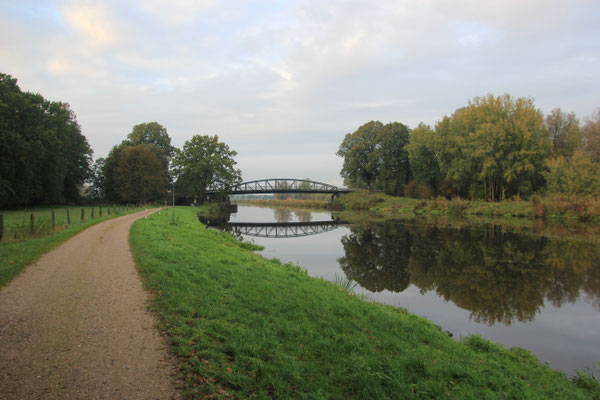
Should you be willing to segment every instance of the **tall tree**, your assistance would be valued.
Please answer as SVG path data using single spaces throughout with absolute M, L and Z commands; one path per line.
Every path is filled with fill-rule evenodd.
M 513 100 L 509 95 L 499 96 L 488 95 L 484 97 L 477 97 L 470 101 L 467 107 L 459 109 L 450 117 L 446 117 L 435 126 L 439 137 L 438 145 L 440 168 L 446 179 L 454 180 L 457 193 L 463 196 L 484 198 L 492 200 L 504 199 L 511 196 L 528 195 L 543 185 L 542 173 L 549 148 L 541 111 L 535 108 L 532 99 L 520 98 Z
M 166 192 L 168 183 L 167 179 L 166 172 L 159 157 L 155 154 L 151 145 L 128 146 L 124 149 L 116 164 L 114 171 L 114 180 L 117 191 L 122 202 L 146 202 L 158 200 L 164 196 Z
M 600 162 L 600 109 L 588 120 L 587 120 L 583 127 L 582 132 L 584 147 L 583 147 L 586 152 L 590 154 L 591 157 L 594 162 Z
M 6 205 L 11 206 L 50 203 L 61 203 L 65 201 L 76 201 L 79 196 L 79 187 L 88 176 L 92 152 L 86 139 L 82 134 L 74 114 L 67 103 L 47 101 L 42 95 L 21 91 L 17 84 L 17 80 L 8 75 L 0 73 L 0 155 L 0 206 Z
M 410 140 L 407 148 L 412 175 L 418 183 L 430 185 L 436 194 L 442 178 L 436 152 L 437 144 L 436 142 L 437 138 L 435 131 L 428 125 L 421 123 L 411 131 Z
M 336 154 L 344 158 L 343 168 L 340 173 L 346 185 L 354 187 L 380 190 L 384 190 L 390 194 L 401 194 L 403 185 L 408 182 L 410 171 L 408 160 L 408 153 L 405 148 L 409 139 L 409 129 L 403 124 L 396 122 L 385 125 L 378 121 L 371 121 L 359 127 L 357 131 L 346 135 Z
M 545 125 L 549 135 L 549 139 L 552 144 L 552 152 L 554 157 L 562 156 L 571 157 L 575 149 L 579 147 L 581 143 L 581 139 L 579 127 L 579 122 L 574 113 L 563 113 L 560 108 L 554 108 L 545 118 Z
M 233 157 L 238 154 L 234 151 L 229 149 L 228 145 L 219 141 L 218 136 L 196 135 L 186 142 L 182 149 L 177 151 L 173 159 L 173 171 L 176 178 L 176 191 L 183 192 L 188 195 L 196 197 L 199 201 L 203 200 L 205 192 L 210 185 L 217 184 L 224 186 L 232 186 L 241 182 L 241 172 L 235 168 L 236 162 Z
M 134 146 L 142 144 L 151 144 L 157 147 L 167 159 L 170 159 L 174 152 L 174 148 L 171 144 L 171 139 L 168 134 L 166 128 L 157 122 L 150 122 L 148 123 L 142 123 L 134 126 L 131 133 L 127 137 L 127 141 Z

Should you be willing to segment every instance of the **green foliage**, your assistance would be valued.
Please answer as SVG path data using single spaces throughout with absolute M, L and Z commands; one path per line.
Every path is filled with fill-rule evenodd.
M 155 148 L 159 149 L 162 156 L 168 160 L 173 154 L 175 149 L 171 145 L 171 139 L 168 134 L 166 128 L 157 122 L 151 122 L 147 123 L 142 123 L 134 126 L 131 133 L 127 137 L 127 141 L 130 145 L 135 146 L 143 144 L 151 144 L 155 146 Z
M 228 145 L 218 140 L 218 136 L 195 135 L 185 143 L 182 150 L 178 150 L 173 159 L 173 169 L 176 180 L 176 191 L 195 197 L 201 202 L 208 187 L 215 184 L 225 186 L 232 186 L 241 182 L 241 172 L 233 166 L 237 163 L 233 158 L 238 154 L 234 151 L 229 149 Z
M 17 80 L 8 75 L 0 73 L 0 160 L 0 207 L 54 203 L 73 202 L 79 199 L 79 187 L 89 175 L 92 151 L 78 124 L 74 113 L 67 103 L 48 101 L 39 94 L 21 91 L 17 84 Z
M 403 187 L 408 181 L 410 177 L 410 171 L 407 152 L 405 148 L 409 140 L 409 129 L 403 124 L 396 122 L 385 125 L 378 121 L 372 121 L 359 127 L 357 131 L 346 135 L 336 154 L 344 158 L 344 162 L 341 175 L 348 186 L 359 188 L 365 188 L 369 190 L 383 190 L 389 194 L 401 194 Z
M 591 157 L 594 162 L 600 162 L 600 110 L 598 110 L 584 125 L 582 129 L 583 147 L 584 151 L 590 154 Z
M 341 399 L 438 398 L 559 398 L 582 399 L 589 397 L 588 389 L 575 386 L 563 375 L 529 358 L 521 357 L 494 344 L 485 345 L 481 339 L 476 349 L 463 343 L 457 343 L 430 323 L 401 309 L 363 301 L 334 284 L 310 277 L 296 267 L 264 259 L 242 248 L 230 235 L 206 229 L 196 221 L 196 209 L 180 208 L 181 223 L 169 226 L 169 216 L 137 221 L 132 228 L 131 237 L 132 250 L 148 289 L 153 292 L 153 307 L 161 316 L 161 327 L 167 331 L 172 350 L 178 358 L 180 378 L 187 396 L 198 398 L 218 395 L 233 398 L 318 398 Z
M 436 193 L 442 180 L 442 176 L 436 153 L 437 149 L 440 147 L 437 143 L 438 138 L 435 131 L 428 125 L 420 123 L 417 128 L 413 129 L 410 136 L 410 142 L 407 147 L 412 174 L 417 184 L 426 185 L 431 186 Z M 418 190 L 412 191 L 415 195 L 419 195 Z
M 122 202 L 153 201 L 161 199 L 166 192 L 169 176 L 168 166 L 170 158 L 175 150 L 170 144 L 171 140 L 165 128 L 156 122 L 135 125 L 132 131 L 122 143 L 113 147 L 102 164 L 94 174 L 92 187 L 93 193 L 101 193 L 107 201 Z
M 589 154 L 581 151 L 576 151 L 570 161 L 563 156 L 547 161 L 547 170 L 544 174 L 547 184 L 547 192 L 551 194 L 585 195 L 600 195 L 600 164 L 593 162 Z
M 454 182 L 454 194 L 462 197 L 481 198 L 496 200 L 529 194 L 540 188 L 543 182 L 542 173 L 548 148 L 542 113 L 534 107 L 532 100 L 523 98 L 514 100 L 508 95 L 497 97 L 489 95 L 481 98 L 477 97 L 470 101 L 467 107 L 459 109 L 450 117 L 446 117 L 435 126 L 438 137 L 436 152 L 441 171 L 445 178 Z
M 124 149 L 118 161 L 115 169 L 113 175 L 115 186 L 122 202 L 151 202 L 162 198 L 166 191 L 168 182 L 164 166 L 159 158 L 151 149 L 153 145 L 147 145 L 128 146 Z
M 560 108 L 555 108 L 545 117 L 545 125 L 549 134 L 549 138 L 552 144 L 552 153 L 554 157 L 564 156 L 565 157 L 570 157 L 576 149 L 581 146 L 581 137 L 579 127 L 579 122 L 574 113 L 563 113 Z

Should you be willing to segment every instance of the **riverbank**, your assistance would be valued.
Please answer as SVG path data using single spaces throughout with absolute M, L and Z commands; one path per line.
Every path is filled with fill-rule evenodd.
M 92 219 L 89 206 L 85 208 L 87 217 L 82 222 L 79 215 L 73 215 L 72 224 L 60 223 L 66 221 L 66 216 L 56 217 L 56 228 L 52 229 L 51 214 L 52 208 L 46 207 L 38 209 L 31 209 L 26 211 L 16 211 L 2 212 L 6 217 L 7 224 L 16 220 L 16 225 L 21 224 L 20 219 L 26 219 L 28 224 L 30 214 L 37 215 L 37 224 L 47 228 L 37 236 L 28 237 L 15 241 L 0 241 L 0 288 L 5 285 L 21 272 L 25 267 L 38 259 L 44 254 L 55 248 L 80 232 L 90 227 L 106 220 L 133 213 L 145 209 L 143 207 L 120 210 L 117 214 L 114 210 L 110 216 L 106 210 L 103 216 L 97 215 Z M 56 210 L 66 211 L 66 207 L 57 207 Z M 71 207 L 77 211 L 81 208 Z M 100 212 L 96 207 L 96 213 Z M 27 214 L 27 219 L 23 215 Z
M 429 322 L 402 309 L 368 302 L 334 284 L 307 276 L 301 268 L 265 259 L 251 252 L 253 245 L 241 243 L 227 234 L 207 229 L 199 223 L 194 208 L 177 208 L 177 225 L 171 225 L 168 215 L 135 222 L 130 235 L 132 250 L 148 287 L 154 294 L 153 307 L 158 312 L 179 361 L 181 379 L 188 395 L 213 398 L 440 398 L 590 398 L 600 395 L 598 382 L 581 374 L 571 383 L 565 375 L 540 364 L 529 352 L 519 349 L 508 350 L 478 337 L 469 337 L 456 342 Z
M 458 199 L 449 200 L 444 198 L 422 199 L 389 196 L 381 192 L 370 192 L 365 189 L 340 196 L 332 201 L 288 199 L 284 200 L 241 200 L 236 203 L 257 206 L 279 208 L 296 208 L 329 209 L 341 211 L 369 211 L 384 215 L 395 216 L 402 214 L 499 217 L 508 218 L 517 217 L 521 218 L 589 222 L 600 223 L 600 200 L 590 197 L 578 197 L 556 196 L 543 197 L 535 195 L 529 200 L 510 200 L 495 202 L 489 202 L 478 200 L 473 201 Z

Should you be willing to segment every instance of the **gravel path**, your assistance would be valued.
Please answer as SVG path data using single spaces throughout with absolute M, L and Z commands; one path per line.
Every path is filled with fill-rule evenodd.
M 7 286 L 0 290 L 0 399 L 179 399 L 173 383 L 174 365 L 168 354 L 166 342 L 156 327 L 156 319 L 147 309 L 148 295 L 144 290 L 129 249 L 128 236 L 131 223 L 147 214 L 142 212 L 102 222 L 80 233 L 30 266 Z

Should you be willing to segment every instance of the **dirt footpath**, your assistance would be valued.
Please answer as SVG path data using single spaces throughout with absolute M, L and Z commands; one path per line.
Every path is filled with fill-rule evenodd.
M 135 220 L 144 216 L 143 212 L 106 221 L 87 229 L 44 256 L 0 291 L 0 399 L 168 399 L 179 398 L 173 384 L 174 366 L 168 355 L 165 341 L 157 329 L 155 317 L 147 310 L 148 296 L 144 290 L 129 249 L 128 236 L 130 227 Z

